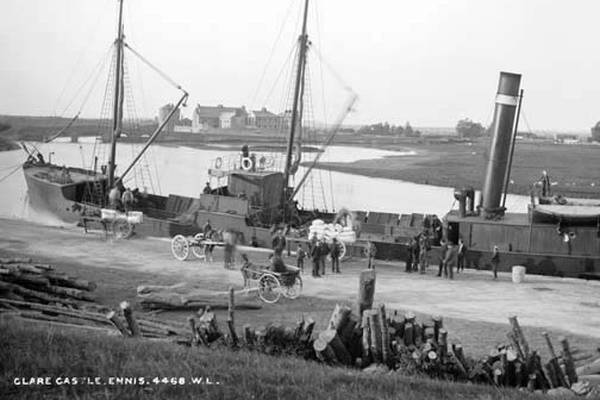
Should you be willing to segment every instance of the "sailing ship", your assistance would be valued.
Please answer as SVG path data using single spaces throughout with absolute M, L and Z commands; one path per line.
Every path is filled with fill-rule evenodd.
M 319 154 L 295 186 L 290 186 L 290 179 L 297 173 L 303 148 L 298 135 L 302 128 L 303 97 L 306 66 L 306 55 L 309 45 L 307 30 L 308 7 L 309 1 L 305 0 L 301 34 L 298 39 L 298 51 L 293 98 L 285 156 L 282 163 L 273 162 L 272 156 L 246 154 L 239 159 L 239 163 L 217 160 L 209 174 L 226 183 L 196 198 L 172 194 L 167 196 L 147 193 L 136 197 L 135 210 L 143 212 L 143 222 L 135 227 L 135 232 L 140 235 L 172 237 L 177 234 L 192 235 L 198 233 L 206 223 L 210 223 L 214 229 L 236 231 L 241 242 L 264 246 L 270 243 L 273 225 L 283 224 L 290 227 L 297 227 L 315 218 L 333 218 L 333 213 L 299 208 L 294 198 L 320 158 Z M 146 151 L 161 133 L 172 117 L 186 102 L 188 94 L 181 86 L 174 84 L 182 93 L 181 97 L 127 168 L 120 175 L 116 174 L 116 153 L 123 138 L 124 68 L 124 51 L 128 50 L 165 77 L 163 73 L 132 49 L 124 39 L 123 26 L 123 0 L 119 0 L 118 35 L 115 41 L 114 96 L 112 103 L 112 125 L 110 135 L 110 149 L 107 165 L 97 170 L 97 161 L 92 169 L 62 166 L 46 161 L 38 151 L 25 148 L 30 157 L 23 165 L 30 205 L 35 209 L 58 217 L 65 222 L 78 223 L 85 219 L 99 218 L 103 208 L 107 206 L 107 198 L 111 188 L 118 187 L 141 159 Z M 356 98 L 352 95 L 323 146 L 329 145 Z M 123 228 L 131 230 L 131 225 Z

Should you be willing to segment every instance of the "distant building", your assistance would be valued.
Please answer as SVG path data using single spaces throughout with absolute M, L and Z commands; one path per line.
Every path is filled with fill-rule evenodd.
M 197 105 L 192 116 L 192 132 L 198 132 L 209 129 L 240 129 L 245 127 L 248 114 L 244 106 L 240 107 L 226 107 L 222 105 L 214 106 L 207 106 Z
M 180 119 L 180 109 L 177 109 L 165 127 L 163 131 L 165 135 L 167 135 L 175 131 L 175 125 L 177 125 Z M 159 108 L 158 113 L 158 123 L 161 124 L 166 120 L 175 107 L 173 104 L 167 104 Z
M 555 143 L 560 144 L 577 144 L 581 142 L 581 137 L 575 134 L 556 134 L 554 140 Z
M 277 129 L 281 128 L 282 124 L 282 117 L 277 115 L 264 107 L 260 110 L 251 111 L 248 115 L 247 125 L 251 127 L 263 129 Z

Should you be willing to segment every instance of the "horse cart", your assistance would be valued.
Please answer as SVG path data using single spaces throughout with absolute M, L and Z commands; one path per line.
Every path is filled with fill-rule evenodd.
M 247 282 L 246 291 L 256 291 L 260 299 L 267 303 L 276 303 L 282 296 L 292 299 L 296 299 L 301 293 L 303 285 L 302 279 L 300 275 L 300 269 L 293 266 L 287 266 L 288 272 L 275 272 L 266 268 L 262 267 L 258 269 L 242 267 L 242 273 L 246 276 Z
M 188 259 L 191 253 L 197 258 L 206 261 L 206 257 L 205 250 L 207 246 L 224 246 L 225 242 L 216 241 L 206 237 L 203 233 L 199 233 L 190 238 L 183 235 L 179 234 L 175 236 L 171 240 L 171 252 L 176 259 L 180 261 L 184 261 Z

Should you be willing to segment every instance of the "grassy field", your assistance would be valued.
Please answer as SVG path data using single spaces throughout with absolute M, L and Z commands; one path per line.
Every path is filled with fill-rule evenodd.
M 435 144 L 425 143 L 395 144 L 391 143 L 384 147 L 380 142 L 372 145 L 390 150 L 411 148 L 417 151 L 417 155 L 408 157 L 403 156 L 369 160 L 363 160 L 350 163 L 321 163 L 319 167 L 338 171 L 374 177 L 403 180 L 418 183 L 452 187 L 471 186 L 479 190 L 483 184 L 488 146 L 487 140 L 482 140 L 471 144 L 459 143 Z M 531 184 L 540 178 L 543 170 L 547 170 L 552 180 L 558 184 L 552 190 L 569 196 L 586 197 L 597 196 L 600 189 L 600 183 L 596 166 L 600 164 L 600 146 L 586 145 L 560 145 L 546 142 L 538 143 L 524 143 L 516 145 L 511 178 L 515 182 L 509 185 L 509 193 L 528 195 L 531 189 Z
M 0 365 L 0 393 L 4 398 L 17 399 L 46 398 L 74 398 L 85 399 L 108 398 L 158 398 L 247 399 L 441 399 L 504 399 L 543 398 L 513 390 L 496 389 L 492 387 L 436 381 L 418 377 L 404 377 L 394 373 L 382 375 L 369 375 L 347 369 L 327 367 L 313 362 L 283 357 L 276 358 L 248 352 L 222 349 L 187 348 L 171 344 L 136 340 L 59 328 L 50 328 L 24 323 L 10 323 L 0 320 L 0 356 L 3 361 Z M 12 382 L 19 377 L 49 377 L 53 383 L 57 377 L 100 377 L 103 385 L 86 385 L 16 386 Z M 151 382 L 154 377 L 184 377 L 187 384 L 108 385 L 110 377 L 142 377 Z M 192 377 L 206 377 L 215 384 L 189 384 Z

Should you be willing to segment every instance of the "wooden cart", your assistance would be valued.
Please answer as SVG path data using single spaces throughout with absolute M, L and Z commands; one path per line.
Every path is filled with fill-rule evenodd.
M 248 292 L 256 290 L 258 295 L 261 300 L 267 303 L 275 303 L 280 299 L 282 295 L 287 298 L 294 299 L 298 297 L 301 293 L 303 285 L 302 279 L 300 275 L 300 269 L 293 266 L 287 266 L 289 272 L 275 272 L 265 268 L 255 269 L 241 268 L 247 274 L 249 279 L 249 285 L 245 288 Z

